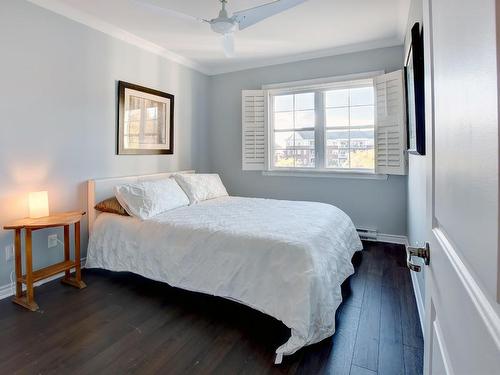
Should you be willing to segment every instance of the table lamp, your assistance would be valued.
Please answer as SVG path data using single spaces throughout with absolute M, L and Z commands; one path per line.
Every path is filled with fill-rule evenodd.
M 49 216 L 48 195 L 48 191 L 40 191 L 36 192 L 30 192 L 28 197 L 29 203 L 29 218 L 37 218 Z

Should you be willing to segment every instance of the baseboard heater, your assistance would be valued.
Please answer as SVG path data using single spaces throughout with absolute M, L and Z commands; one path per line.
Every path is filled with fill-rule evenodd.
M 376 241 L 378 237 L 378 231 L 373 229 L 361 228 L 357 228 L 357 231 L 359 235 L 362 240 L 367 240 Z

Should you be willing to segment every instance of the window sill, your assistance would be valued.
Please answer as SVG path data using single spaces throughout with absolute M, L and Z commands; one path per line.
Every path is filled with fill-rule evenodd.
M 384 174 L 376 174 L 372 172 L 360 171 L 342 171 L 334 170 L 336 171 L 324 170 L 288 170 L 271 170 L 263 171 L 261 175 L 266 176 L 298 177 L 329 178 L 354 179 L 384 180 L 388 180 L 388 175 Z

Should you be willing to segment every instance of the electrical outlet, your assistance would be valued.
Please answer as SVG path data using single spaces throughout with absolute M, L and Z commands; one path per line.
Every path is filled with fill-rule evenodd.
M 58 242 L 58 239 L 57 234 L 53 234 L 48 236 L 48 248 L 52 248 L 57 246 Z
M 11 262 L 14 257 L 14 248 L 12 244 L 5 246 L 4 251 L 5 249 L 5 256 L 6 262 Z

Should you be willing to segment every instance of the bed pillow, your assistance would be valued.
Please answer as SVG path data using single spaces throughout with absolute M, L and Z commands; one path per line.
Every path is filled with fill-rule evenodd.
M 189 198 L 191 204 L 197 203 L 201 201 L 212 199 L 225 196 L 228 196 L 227 191 L 222 182 L 218 174 L 177 174 L 173 176 Z
M 166 211 L 180 207 L 189 205 L 189 199 L 174 179 L 166 178 L 160 180 L 146 181 L 115 186 L 114 191 L 117 199 L 129 215 L 137 217 L 144 220 L 152 217 Z
M 94 207 L 97 210 L 101 212 L 112 213 L 124 216 L 129 216 L 129 215 L 115 197 L 111 197 L 100 202 Z

